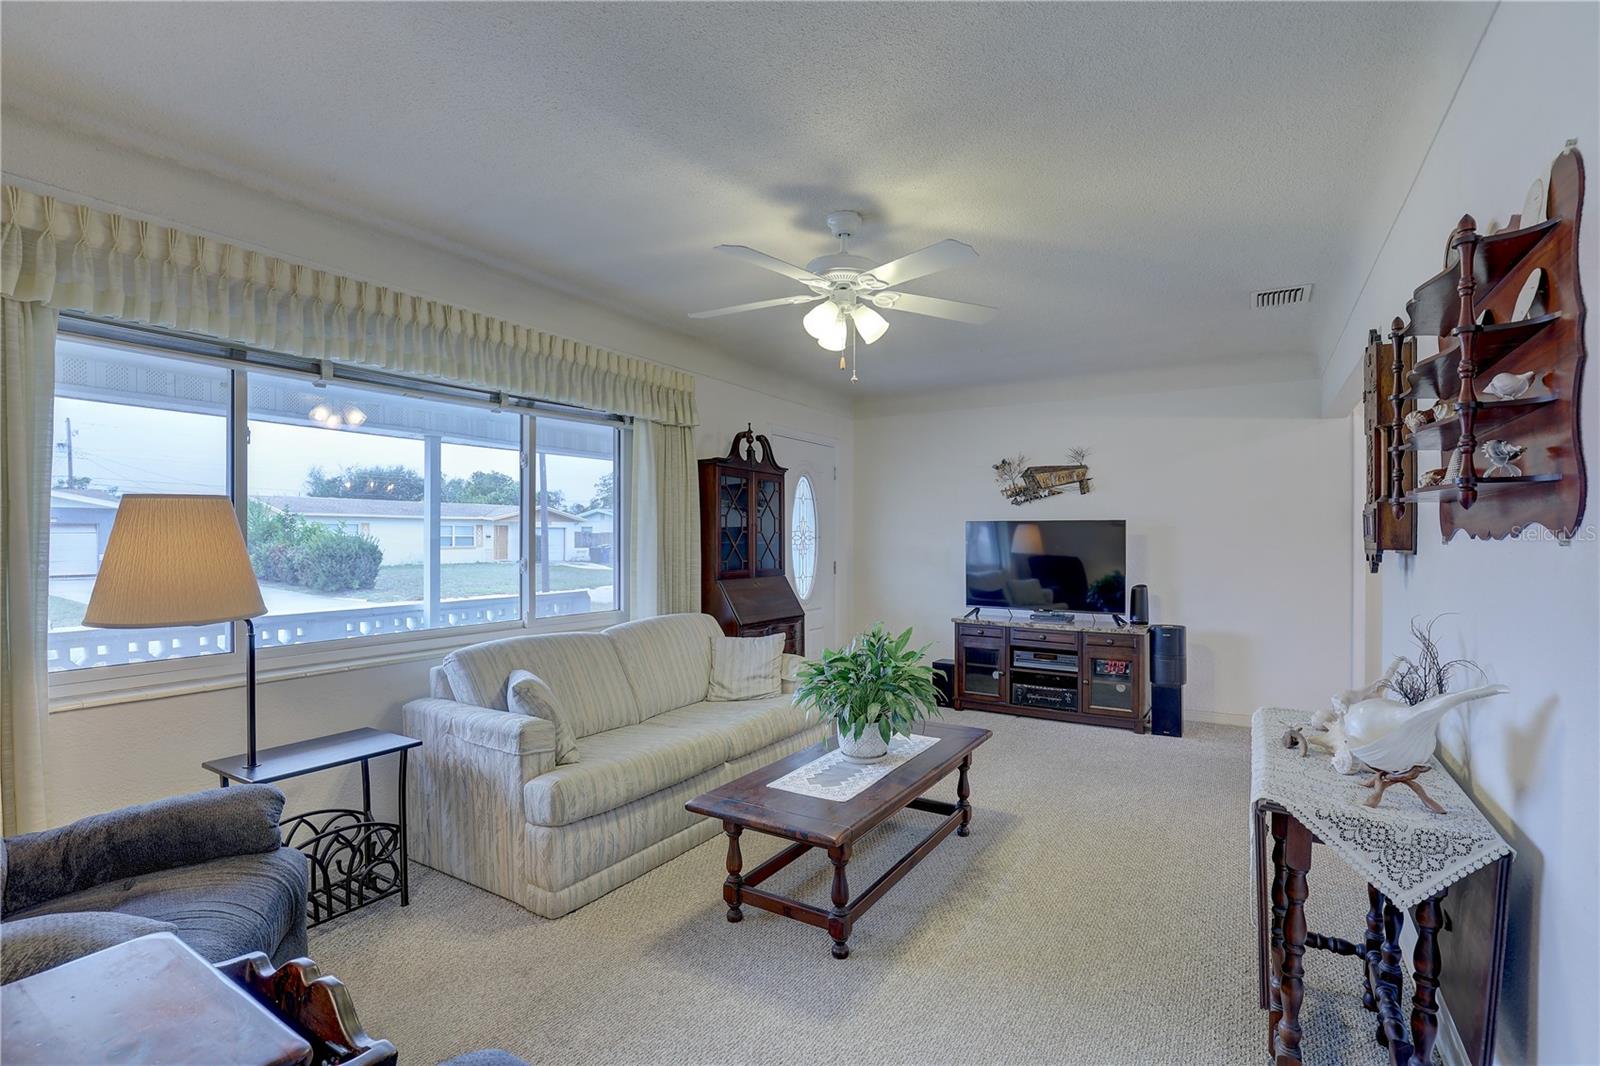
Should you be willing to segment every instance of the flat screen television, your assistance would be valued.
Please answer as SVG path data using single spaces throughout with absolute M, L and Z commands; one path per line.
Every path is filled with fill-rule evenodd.
M 1038 611 L 1051 610 L 1084 613 L 1096 612 L 1126 614 L 1126 522 L 1121 520 L 970 521 L 965 524 L 966 605 Z

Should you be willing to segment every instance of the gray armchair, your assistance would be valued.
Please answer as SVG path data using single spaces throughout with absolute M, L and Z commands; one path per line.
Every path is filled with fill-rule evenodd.
M 62 827 L 6 839 L 0 846 L 0 981 L 7 983 L 123 941 L 154 932 L 172 932 L 213 963 L 260 950 L 279 963 L 305 954 L 308 863 L 302 852 L 281 845 L 278 828 L 285 797 L 276 787 L 251 785 L 205 791 L 95 815 Z

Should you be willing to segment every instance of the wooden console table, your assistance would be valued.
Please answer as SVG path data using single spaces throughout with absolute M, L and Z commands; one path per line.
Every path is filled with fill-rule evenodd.
M 1262 708 L 1252 721 L 1252 836 L 1257 914 L 1260 1003 L 1268 1013 L 1267 1053 L 1276 1066 L 1294 1066 L 1302 1061 L 1303 956 L 1308 947 L 1356 958 L 1363 978 L 1363 1006 L 1377 1015 L 1376 1037 L 1395 1066 L 1429 1066 L 1438 1030 L 1438 993 L 1443 984 L 1463 1017 L 1463 1042 L 1476 1066 L 1490 1066 L 1504 954 L 1511 849 L 1448 773 L 1436 766 L 1428 790 L 1446 807 L 1446 815 L 1430 813 L 1410 791 L 1390 790 L 1377 811 L 1360 802 L 1371 794 L 1356 776 L 1338 776 L 1324 754 L 1285 749 L 1280 741 L 1287 728 L 1309 721 L 1309 712 Z M 1305 909 L 1313 848 L 1322 843 L 1368 879 L 1366 928 L 1361 943 L 1308 931 Z M 1453 935 L 1464 943 L 1456 971 L 1448 978 L 1443 966 L 1442 932 L 1452 926 L 1442 904 L 1451 886 L 1470 888 L 1475 901 L 1486 894 L 1474 884 L 1488 878 L 1488 906 L 1473 906 L 1471 928 L 1462 920 Z M 1409 1018 L 1404 1014 L 1401 932 L 1409 908 L 1417 931 L 1413 963 L 1414 990 Z

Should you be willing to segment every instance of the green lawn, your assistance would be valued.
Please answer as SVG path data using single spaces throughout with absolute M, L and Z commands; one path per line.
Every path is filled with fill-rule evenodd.
M 48 599 L 49 628 L 53 630 L 81 625 L 87 605 L 67 598 L 51 595 Z
M 480 596 L 517 595 L 520 579 L 517 564 L 512 562 L 449 563 L 441 568 L 441 596 L 446 599 Z M 422 564 L 380 566 L 373 589 L 353 591 L 347 594 L 374 602 L 410 601 L 420 599 L 422 594 Z M 612 583 L 613 573 L 610 568 L 597 569 L 553 563 L 549 569 L 550 583 L 548 591 L 561 591 L 602 587 Z M 540 575 L 536 567 L 533 577 L 537 584 Z

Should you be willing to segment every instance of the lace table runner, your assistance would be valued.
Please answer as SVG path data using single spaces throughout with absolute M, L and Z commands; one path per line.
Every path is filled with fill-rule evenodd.
M 1369 774 L 1346 776 L 1333 771 L 1328 754 L 1313 749 L 1308 755 L 1283 747 L 1280 739 L 1289 728 L 1307 724 L 1311 712 L 1278 708 L 1260 708 L 1252 718 L 1252 803 L 1268 800 L 1284 808 L 1400 908 L 1411 907 L 1513 851 L 1448 772 L 1437 765 L 1418 780 L 1447 813 L 1431 813 L 1409 787 L 1391 786 L 1377 809 L 1362 805 L 1372 793 L 1360 784 Z
M 915 756 L 938 742 L 938 738 L 929 735 L 895 736 L 890 740 L 888 756 L 873 762 L 856 762 L 837 750 L 833 750 L 769 783 L 767 787 L 832 801 L 848 801 Z

